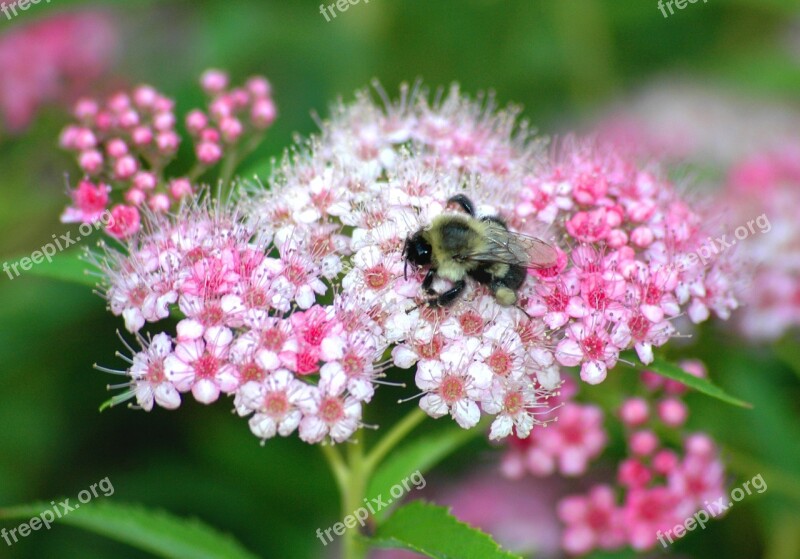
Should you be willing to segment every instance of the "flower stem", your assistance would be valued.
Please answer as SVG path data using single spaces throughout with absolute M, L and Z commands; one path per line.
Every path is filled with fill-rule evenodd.
M 364 461 L 364 446 L 360 434 L 356 434 L 353 441 L 349 444 L 347 455 L 350 475 L 345 487 L 345 491 L 342 495 L 342 520 L 353 513 L 363 505 L 362 501 L 365 495 L 367 483 L 371 473 L 366 470 L 366 465 Z M 367 547 L 363 541 L 359 539 L 359 533 L 358 528 L 348 528 L 343 536 L 342 549 L 342 559 L 361 559 L 366 557 Z
M 365 453 L 363 440 L 360 433 L 356 434 L 351 442 L 347 443 L 346 452 L 346 460 L 338 449 L 332 445 L 322 445 L 321 448 L 330 466 L 340 492 L 342 505 L 341 509 L 342 519 L 354 514 L 363 504 L 369 482 L 376 468 L 391 450 L 428 416 L 421 409 L 416 408 L 391 428 L 369 453 Z M 364 559 L 368 550 L 368 545 L 357 528 L 347 528 L 342 537 L 342 559 Z
M 428 417 L 422 409 L 416 407 L 408 414 L 389 431 L 368 454 L 365 460 L 370 473 L 403 438 L 426 418 Z

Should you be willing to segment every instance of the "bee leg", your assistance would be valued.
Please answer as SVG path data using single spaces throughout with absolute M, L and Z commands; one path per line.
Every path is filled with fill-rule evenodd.
M 506 306 L 510 306 L 514 305 L 517 301 L 517 296 L 515 291 L 506 286 L 501 284 L 495 289 L 493 288 L 493 292 L 496 299 L 501 305 Z
M 479 219 L 484 222 L 490 222 L 495 223 L 502 227 L 503 229 L 508 230 L 508 227 L 505 221 L 501 218 L 497 216 L 484 216 Z
M 466 196 L 462 194 L 458 194 L 453 196 L 448 199 L 447 203 L 448 205 L 452 203 L 458 204 L 466 213 L 473 217 L 475 216 L 475 211 L 474 206 L 471 200 Z
M 432 307 L 445 307 L 453 304 L 462 293 L 466 287 L 466 281 L 462 280 L 455 283 L 451 288 L 434 298 L 432 298 L 427 301 L 428 305 Z
M 426 274 L 421 285 L 422 289 L 429 295 L 435 295 L 436 292 L 431 286 L 437 272 L 433 269 L 429 269 Z

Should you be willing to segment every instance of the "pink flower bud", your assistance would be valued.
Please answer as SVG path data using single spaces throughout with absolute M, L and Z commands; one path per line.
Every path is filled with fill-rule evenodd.
M 633 244 L 639 247 L 643 248 L 649 246 L 654 240 L 654 235 L 652 231 L 649 227 L 639 226 L 631 233 L 631 240 Z
M 144 171 L 139 171 L 134 177 L 132 183 L 134 188 L 137 188 L 145 191 L 154 189 L 157 183 L 157 179 L 153 173 Z
M 243 128 L 241 122 L 237 119 L 233 117 L 225 117 L 220 123 L 220 129 L 222 137 L 227 143 L 233 143 L 237 141 L 243 132 Z
M 141 108 L 151 108 L 155 102 L 158 96 L 157 92 L 153 87 L 146 85 L 141 85 L 134 90 L 133 95 L 134 103 Z
M 176 151 L 180 140 L 177 134 L 171 131 L 167 132 L 163 132 L 159 133 L 156 139 L 156 143 L 160 153 L 169 155 Z
M 161 112 L 156 114 L 153 120 L 153 124 L 155 129 L 159 131 L 168 131 L 175 127 L 175 115 L 171 112 Z
M 157 99 L 155 100 L 153 108 L 154 112 L 170 112 L 174 110 L 175 105 L 175 101 L 165 96 L 159 95 Z
M 186 124 L 187 128 L 191 134 L 196 135 L 200 133 L 208 124 L 208 117 L 201 111 L 196 109 L 189 112 L 186 117 Z
M 87 128 L 80 128 L 76 133 L 74 139 L 74 147 L 80 150 L 87 150 L 96 147 L 97 141 L 93 132 Z
M 714 442 L 707 435 L 700 433 L 695 433 L 686 438 L 685 445 L 687 453 L 696 455 L 701 457 L 708 458 L 713 456 L 716 448 Z
M 123 128 L 127 129 L 132 128 L 139 125 L 140 121 L 139 115 L 137 111 L 133 109 L 128 109 L 119 115 L 118 120 L 119 125 Z
M 111 157 L 116 158 L 120 158 L 128 153 L 128 148 L 124 140 L 119 138 L 115 138 L 108 141 L 106 145 L 106 153 Z
M 219 132 L 215 129 L 209 127 L 202 130 L 200 134 L 200 140 L 209 142 L 218 143 L 220 140 L 220 136 Z
M 98 150 L 92 149 L 81 152 L 78 161 L 82 170 L 91 175 L 95 174 L 102 170 L 104 160 L 102 155 Z
M 169 186 L 171 195 L 174 199 L 178 200 L 187 195 L 190 195 L 193 191 L 192 185 L 188 178 L 178 178 L 171 181 Z
M 203 89 L 210 94 L 217 94 L 224 90 L 228 84 L 228 77 L 226 73 L 222 71 L 214 69 L 208 69 L 202 74 L 200 82 Z
M 640 487 L 646 485 L 652 478 L 652 473 L 642 462 L 635 458 L 629 458 L 620 463 L 618 471 L 618 479 L 621 484 L 628 487 Z
M 92 119 L 97 113 L 99 108 L 98 104 L 95 100 L 84 98 L 77 100 L 73 111 L 76 118 L 83 121 Z
M 169 198 L 166 194 L 162 193 L 155 193 L 148 201 L 148 205 L 154 212 L 158 212 L 160 213 L 168 211 L 170 206 L 170 202 Z
M 77 126 L 73 125 L 67 125 L 61 132 L 59 139 L 59 145 L 64 149 L 72 150 L 73 149 L 77 149 L 76 142 L 77 144 L 77 137 L 81 129 Z
M 651 391 L 656 391 L 662 387 L 663 387 L 665 379 L 660 375 L 654 372 L 650 371 L 644 371 L 641 375 L 641 379 L 644 385 Z
M 251 118 L 254 124 L 257 128 L 262 129 L 269 127 L 274 122 L 277 113 L 275 105 L 272 99 L 260 99 L 255 102 L 251 110 Z
M 138 162 L 133 156 L 127 155 L 115 161 L 114 168 L 114 175 L 117 180 L 126 180 L 132 177 L 138 170 Z
M 213 118 L 220 120 L 223 118 L 231 116 L 234 112 L 235 108 L 231 100 L 226 96 L 221 96 L 212 102 L 209 107 L 209 111 Z
M 121 239 L 129 237 L 138 231 L 140 227 L 140 214 L 136 207 L 121 205 L 117 205 L 111 209 L 111 217 L 106 230 L 109 235 Z
M 128 95 L 122 92 L 120 92 L 115 94 L 108 100 L 107 105 L 111 110 L 117 113 L 120 113 L 130 108 L 130 99 Z
M 222 155 L 222 150 L 219 144 L 211 142 L 201 142 L 196 149 L 196 154 L 199 161 L 205 165 L 211 165 L 218 162 Z
M 254 97 L 267 97 L 271 95 L 271 85 L 267 79 L 261 76 L 252 76 L 246 83 L 246 87 Z
M 671 427 L 678 427 L 684 424 L 688 416 L 688 408 L 684 402 L 677 398 L 668 398 L 658 403 L 658 413 L 659 417 L 664 424 Z
M 239 88 L 233 90 L 229 93 L 229 97 L 230 101 L 234 108 L 234 110 L 238 110 L 244 107 L 248 104 L 250 100 L 250 96 L 247 90 Z
M 614 229 L 609 232 L 607 239 L 607 242 L 610 247 L 615 248 L 619 248 L 625 246 L 628 242 L 628 235 L 624 230 L 620 229 Z
M 110 112 L 106 111 L 101 111 L 96 115 L 94 124 L 96 128 L 100 131 L 107 131 L 111 129 L 114 125 L 114 116 Z
M 152 142 L 153 138 L 153 132 L 149 127 L 145 126 L 138 126 L 133 130 L 131 135 L 134 145 L 139 146 L 144 146 Z
M 632 398 L 625 401 L 620 408 L 620 416 L 622 421 L 629 427 L 634 427 L 642 424 L 647 421 L 649 414 L 649 407 L 646 401 L 641 398 Z
M 664 449 L 656 453 L 652 461 L 652 466 L 657 473 L 664 475 L 669 473 L 674 470 L 678 463 L 678 458 L 674 451 Z
M 656 208 L 655 204 L 650 201 L 638 201 L 631 204 L 628 208 L 628 212 L 630 219 L 634 222 L 643 222 L 650 219 L 655 212 Z
M 658 447 L 659 441 L 658 437 L 651 430 L 644 430 L 633 433 L 630 437 L 629 444 L 632 453 L 637 455 L 644 456 L 652 454 L 656 449 Z
M 141 205 L 145 201 L 146 197 L 145 193 L 141 190 L 136 188 L 131 188 L 125 192 L 124 197 L 125 201 L 132 205 L 137 206 Z

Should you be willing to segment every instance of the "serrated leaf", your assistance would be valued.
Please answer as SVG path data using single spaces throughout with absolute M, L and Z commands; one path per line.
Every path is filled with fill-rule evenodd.
M 657 358 L 653 363 L 640 368 L 652 371 L 671 379 L 682 383 L 689 387 L 709 396 L 713 397 L 730 404 L 746 408 L 753 408 L 752 404 L 729 395 L 723 390 L 706 379 L 697 377 L 688 373 L 678 366 L 674 364 Z
M 32 265 L 31 269 L 20 273 L 20 274 L 48 278 L 95 287 L 99 279 L 94 275 L 88 272 L 92 265 L 81 259 L 83 253 L 83 249 L 73 249 L 54 255 L 51 262 L 44 260 L 40 263 Z M 30 255 L 14 259 L 9 259 L 8 262 L 18 262 L 22 258 L 30 258 Z
M 256 559 L 257 556 L 248 551 L 229 535 L 221 533 L 196 519 L 182 519 L 164 511 L 148 509 L 140 505 L 120 504 L 103 501 L 81 505 L 73 502 L 69 505 L 80 508 L 65 515 L 55 522 L 80 528 L 132 546 L 161 557 L 176 559 Z M 31 519 L 52 508 L 49 504 L 43 502 L 0 509 L 0 519 Z
M 415 501 L 398 509 L 379 529 L 371 541 L 374 546 L 406 549 L 436 559 L 520 559 L 520 556 L 505 551 L 488 535 L 456 519 L 446 508 L 419 501 Z
M 477 428 L 466 430 L 455 427 L 451 427 L 435 433 L 417 438 L 412 442 L 396 450 L 378 467 L 369 484 L 367 496 L 371 498 L 382 496 L 387 499 L 391 488 L 407 479 L 416 472 L 425 473 L 469 440 L 483 433 L 482 429 Z M 391 511 L 393 507 L 384 507 L 374 515 L 378 523 Z M 411 483 L 409 487 L 415 487 Z

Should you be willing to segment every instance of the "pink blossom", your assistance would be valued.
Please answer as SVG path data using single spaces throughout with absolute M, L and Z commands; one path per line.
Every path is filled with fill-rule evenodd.
M 302 411 L 297 407 L 300 403 L 310 398 L 308 385 L 295 379 L 291 373 L 282 368 L 271 373 L 261 382 L 250 381 L 241 386 L 239 392 L 246 408 L 255 412 L 249 420 L 249 425 L 252 432 L 263 441 L 278 434 L 283 437 L 288 436 L 297 429 L 303 416 Z
M 140 225 L 140 214 L 136 207 L 121 205 L 116 205 L 111 210 L 111 218 L 106 230 L 111 236 L 118 238 L 127 238 L 139 231 Z
M 206 331 L 202 339 L 195 339 L 179 342 L 172 354 L 165 359 L 164 368 L 166 376 L 180 392 L 191 391 L 197 401 L 206 404 L 214 403 L 219 397 L 220 393 L 231 393 L 239 386 L 233 366 L 227 360 L 232 338 L 231 330 L 224 328 L 212 328 Z
M 625 524 L 629 544 L 634 550 L 641 551 L 654 548 L 657 542 L 657 533 L 667 531 L 677 524 L 682 523 L 684 518 L 677 512 L 678 500 L 676 495 L 666 487 L 655 487 L 647 489 L 643 488 L 632 489 L 628 494 L 623 507 L 623 520 Z
M 562 499 L 558 505 L 558 517 L 567 525 L 562 535 L 562 546 L 569 554 L 582 555 L 596 548 L 608 550 L 618 548 L 623 542 L 625 538 L 622 511 L 617 507 L 612 489 L 606 485 L 594 486 L 587 496 L 572 496 Z
M 115 57 L 120 34 L 111 20 L 101 12 L 84 10 L 72 13 L 65 13 L 12 28 L 0 38 L 0 66 L 3 70 L 3 79 L 0 85 L 0 114 L 7 130 L 16 133 L 26 127 L 42 106 L 64 102 L 85 92 L 104 75 Z M 78 112 L 78 118 L 90 118 L 97 109 L 84 101 Z
M 321 381 L 318 387 L 308 387 L 309 395 L 301 400 L 299 404 L 304 416 L 299 425 L 299 435 L 302 440 L 311 444 L 320 442 L 327 435 L 335 442 L 342 442 L 348 439 L 356 430 L 360 424 L 362 409 L 361 403 L 354 398 L 334 389 L 328 383 Z
M 154 402 L 165 409 L 176 409 L 181 403 L 180 394 L 173 384 L 165 376 L 164 361 L 170 354 L 172 350 L 172 344 L 167 334 L 159 333 L 148 343 L 145 350 L 134 355 L 130 373 L 135 382 L 136 399 L 139 405 L 148 412 L 152 410 Z
M 77 189 L 71 192 L 71 196 L 73 200 L 73 206 L 66 209 L 61 217 L 61 221 L 65 223 L 81 222 L 84 223 L 93 223 L 100 219 L 108 206 L 110 188 L 106 185 L 101 183 L 96 185 L 88 180 L 83 180 L 79 184 Z

